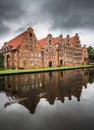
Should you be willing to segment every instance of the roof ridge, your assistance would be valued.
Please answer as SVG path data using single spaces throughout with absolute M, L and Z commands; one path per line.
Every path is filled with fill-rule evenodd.
M 10 42 L 15 39 L 19 37 L 28 31 L 24 31 L 24 32 L 18 35 L 12 39 L 7 42 L 6 43 Z
M 26 35 L 25 36 L 25 32 L 27 34 L 26 32 L 28 31 L 24 31 L 24 32 L 18 35 L 14 38 L 7 42 L 5 43 L 7 44 L 4 44 L 3 48 L 7 48 L 8 46 L 12 46 L 12 49 L 10 50 L 12 50 L 16 49 Z

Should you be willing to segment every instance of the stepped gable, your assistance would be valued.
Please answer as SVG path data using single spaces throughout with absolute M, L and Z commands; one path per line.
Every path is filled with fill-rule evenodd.
M 21 42 L 27 33 L 27 31 L 24 32 L 11 40 L 8 42 L 6 42 L 2 48 L 4 49 L 10 46 L 12 47 L 11 50 L 15 50 Z

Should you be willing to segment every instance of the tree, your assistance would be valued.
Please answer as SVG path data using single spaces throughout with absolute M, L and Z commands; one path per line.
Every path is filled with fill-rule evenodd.
M 87 50 L 89 55 L 89 59 L 94 60 L 94 48 L 90 46 L 87 48 Z
M 0 68 L 3 68 L 4 62 L 4 57 L 2 53 L 0 53 Z

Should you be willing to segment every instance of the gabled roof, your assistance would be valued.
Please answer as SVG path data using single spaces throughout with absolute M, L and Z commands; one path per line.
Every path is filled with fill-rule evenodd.
M 76 40 L 75 36 L 70 38 L 72 44 L 75 43 L 75 38 Z
M 41 39 L 38 41 L 41 46 L 42 47 L 43 47 L 46 41 L 47 37 L 46 37 L 42 39 Z
M 44 38 L 39 40 L 39 45 L 40 43 L 41 47 L 43 47 L 46 41 L 47 37 Z M 53 39 L 54 43 L 57 44 L 58 44 L 60 36 L 59 38 L 59 36 L 54 38 Z M 66 42 L 66 38 L 63 38 L 63 41 Z
M 47 37 L 44 38 L 39 40 L 39 45 L 40 43 L 41 47 L 43 47 L 46 41 Z M 57 44 L 59 40 L 59 37 L 55 37 L 57 38 L 53 38 L 54 43 Z
M 59 37 L 55 37 L 57 38 L 53 38 L 55 44 L 57 44 L 59 40 Z
M 63 38 L 64 42 L 65 43 L 66 43 L 66 39 L 68 38 Z
M 11 50 L 15 50 L 18 46 L 27 33 L 27 31 L 24 32 L 11 40 L 5 43 L 2 48 L 6 48 L 10 46 L 12 47 Z

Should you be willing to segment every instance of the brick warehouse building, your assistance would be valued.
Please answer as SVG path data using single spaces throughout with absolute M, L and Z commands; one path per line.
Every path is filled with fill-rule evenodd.
M 46 37 L 40 40 L 37 40 L 34 31 L 30 26 L 26 31 L 14 38 L 8 42 L 4 43 L 3 48 L 2 46 L 1 51 L 4 55 L 4 67 L 7 68 L 37 68 L 52 67 L 63 66 L 68 65 L 66 66 L 88 64 L 88 54 L 86 46 L 83 46 L 82 48 L 78 34 L 77 33 L 74 37 L 70 37 L 68 34 L 66 38 L 65 38 L 61 35 L 55 38 L 54 39 L 50 33 L 47 37 Z

